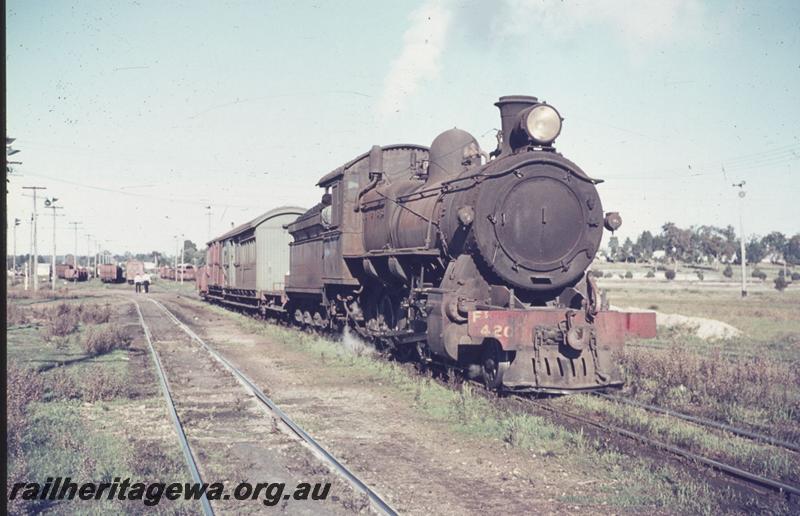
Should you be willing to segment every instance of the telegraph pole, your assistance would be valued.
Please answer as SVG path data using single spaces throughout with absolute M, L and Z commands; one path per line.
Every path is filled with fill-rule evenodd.
M 14 219 L 13 236 L 13 254 L 12 263 L 13 269 L 15 273 L 15 278 L 16 276 L 16 244 L 17 240 L 16 236 L 17 226 L 21 225 L 21 220 L 17 218 Z
M 34 232 L 33 227 L 34 216 L 31 212 L 29 234 L 29 251 L 25 268 L 25 278 L 24 287 L 27 292 L 31 279 L 31 274 L 32 266 L 31 259 L 33 255 L 33 236 Z
M 29 189 L 33 191 L 33 203 L 34 207 L 33 220 L 33 265 L 32 269 L 33 273 L 33 288 L 34 292 L 38 292 L 38 263 L 37 234 L 37 221 L 38 217 L 37 212 L 37 191 L 46 189 L 46 187 L 34 186 L 29 187 L 21 187 L 24 189 Z
M 181 268 L 180 282 L 182 285 L 184 281 L 185 269 L 184 259 L 185 249 L 185 235 L 181 234 Z
M 747 297 L 746 276 L 746 264 L 745 239 L 743 224 L 743 204 L 746 193 L 743 188 L 746 183 L 745 181 L 740 181 L 742 182 L 731 185 L 735 188 L 739 188 L 738 196 L 739 196 L 740 239 L 741 278 L 741 297 Z
M 59 199 L 55 198 L 45 200 L 45 206 L 52 210 L 53 220 L 53 242 L 52 246 L 51 269 L 51 287 L 54 292 L 56 289 L 56 278 L 57 276 L 55 266 L 56 268 L 56 210 L 64 208 L 60 206 L 55 206 L 55 202 Z
M 90 238 L 92 235 L 87 233 L 86 235 L 87 241 L 87 275 L 88 273 L 90 278 L 91 276 L 90 272 L 91 270 L 91 253 Z
M 78 226 L 83 223 L 74 221 L 69 223 L 69 224 L 73 225 L 74 231 L 74 261 L 75 273 L 73 277 L 74 282 L 77 282 L 78 274 Z
M 176 235 L 174 236 L 175 240 L 175 249 L 174 268 L 175 278 L 173 279 L 177 280 L 178 268 L 178 236 Z

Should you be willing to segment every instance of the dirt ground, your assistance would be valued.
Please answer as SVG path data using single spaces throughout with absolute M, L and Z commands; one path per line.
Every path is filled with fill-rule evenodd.
M 378 490 L 401 514 L 453 514 L 493 512 L 524 513 L 560 513 L 578 510 L 593 513 L 609 513 L 599 497 L 594 505 L 564 503 L 563 498 L 591 500 L 594 486 L 602 480 L 594 473 L 566 469 L 533 453 L 512 449 L 500 440 L 486 440 L 456 434 L 440 422 L 431 420 L 402 400 L 391 397 L 381 385 L 365 384 L 357 378 L 334 375 L 324 364 L 308 360 L 308 356 L 265 337 L 244 332 L 233 320 L 211 313 L 196 302 L 172 294 L 157 296 L 186 323 L 257 383 L 282 408 L 305 427 L 328 449 L 367 483 Z

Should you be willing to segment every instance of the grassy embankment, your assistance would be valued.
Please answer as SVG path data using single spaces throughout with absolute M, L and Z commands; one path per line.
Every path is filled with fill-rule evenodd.
M 66 300 L 49 294 L 39 297 L 17 293 L 7 303 L 8 415 L 8 489 L 16 482 L 45 482 L 47 477 L 71 477 L 74 482 L 111 482 L 116 477 L 133 481 L 187 481 L 188 476 L 168 420 L 154 374 L 142 366 L 141 349 L 131 349 L 131 342 L 138 329 L 130 315 L 130 305 L 113 300 L 89 303 L 84 298 L 70 294 Z M 25 501 L 16 499 L 9 508 L 15 513 L 46 512 L 58 514 L 104 514 L 152 509 L 160 513 L 189 512 L 192 507 L 184 503 L 165 503 L 153 508 L 144 507 L 141 501 Z

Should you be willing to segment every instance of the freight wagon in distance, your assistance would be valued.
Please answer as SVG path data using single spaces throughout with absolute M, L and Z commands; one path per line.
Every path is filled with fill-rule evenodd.
M 125 268 L 125 277 L 128 284 L 134 284 L 134 280 L 137 275 L 141 275 L 145 273 L 144 262 L 137 260 L 127 260 Z

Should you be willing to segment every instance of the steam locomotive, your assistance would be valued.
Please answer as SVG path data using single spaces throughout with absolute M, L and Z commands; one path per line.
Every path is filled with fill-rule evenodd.
M 487 155 L 470 133 L 453 128 L 437 136 L 429 147 L 405 144 L 376 146 L 318 180 L 324 192 L 320 203 L 299 215 L 298 209 L 275 210 L 208 243 L 207 263 L 197 284 L 206 299 L 252 309 L 308 327 L 337 330 L 347 326 L 401 356 L 457 368 L 493 389 L 558 393 L 618 386 L 622 380 L 616 357 L 627 336 L 655 337 L 654 314 L 613 312 L 604 306 L 595 279 L 586 272 L 601 243 L 603 228 L 614 232 L 622 222 L 617 212 L 604 213 L 594 179 L 555 150 L 554 144 L 562 129 L 562 117 L 554 107 L 530 96 L 505 96 L 497 101 L 502 123 L 497 149 Z M 288 273 L 281 285 L 273 266 L 281 267 L 280 249 L 288 249 Z

